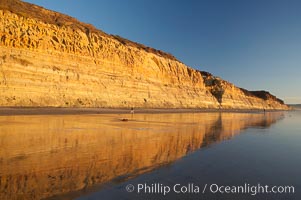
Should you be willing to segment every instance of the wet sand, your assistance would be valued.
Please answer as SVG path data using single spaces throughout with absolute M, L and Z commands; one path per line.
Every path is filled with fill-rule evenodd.
M 121 108 L 68 108 L 46 107 L 0 107 L 0 116 L 13 115 L 68 115 L 91 114 L 126 114 L 130 113 L 131 109 Z M 197 109 L 166 109 L 158 108 L 160 109 L 151 108 L 153 109 L 136 108 L 134 113 L 143 113 L 147 114 L 158 113 L 191 113 L 214 112 L 225 112 L 250 113 L 265 112 L 262 110 L 258 110 L 236 109 L 207 109 L 203 108 Z M 268 111 L 280 111 L 278 110 L 265 110 Z
M 127 123 L 121 122 L 119 114 L 79 115 L 36 115 L 0 116 L 0 200 L 24 199 L 41 199 L 45 198 L 70 200 L 107 188 L 106 184 L 121 183 L 147 173 L 170 166 L 178 160 L 202 148 L 206 148 L 224 141 L 228 141 L 249 128 L 268 128 L 284 117 L 283 113 L 223 113 L 214 112 L 206 113 L 136 114 L 132 117 L 129 113 L 121 115 L 130 119 Z M 98 197 L 95 199 L 135 199 L 124 195 L 119 198 L 111 198 L 111 196 Z M 193 163 L 188 168 L 184 168 L 177 173 L 180 175 L 190 170 Z M 152 175 L 160 181 L 164 181 L 160 176 Z M 223 159 L 225 163 L 229 163 L 227 159 Z M 184 176 L 181 183 L 186 181 Z M 200 161 L 205 160 L 199 156 Z M 220 154 L 224 157 L 228 154 Z M 193 176 L 198 176 L 199 172 Z M 147 197 L 146 199 L 155 199 Z

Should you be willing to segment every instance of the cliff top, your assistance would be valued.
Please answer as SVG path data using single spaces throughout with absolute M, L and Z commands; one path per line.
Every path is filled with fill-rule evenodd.
M 95 33 L 101 36 L 109 37 L 118 41 L 124 45 L 131 46 L 147 52 L 151 53 L 173 60 L 179 61 L 172 55 L 168 53 L 149 47 L 145 46 L 145 45 L 128 40 L 117 35 L 111 35 L 104 32 L 94 27 L 93 25 L 81 22 L 74 18 L 64 14 L 46 9 L 40 6 L 18 0 L 0 0 L 0 10 L 7 10 L 20 16 L 28 18 L 33 18 L 48 24 L 53 24 L 57 26 L 66 26 L 71 28 L 75 30 L 79 29 L 85 33 Z
M 284 105 L 284 101 L 271 94 L 267 91 L 262 90 L 256 91 L 250 91 L 243 88 L 239 88 L 246 96 L 250 96 L 257 97 L 266 100 L 272 99 L 270 100 L 276 101 L 281 104 Z M 216 80 L 217 81 L 212 81 L 208 82 L 211 84 L 208 86 L 218 86 L 220 87 L 219 83 L 220 81 L 224 82 L 228 84 L 232 84 L 227 81 L 220 79 L 222 78 L 217 77 L 210 73 L 205 71 L 200 71 L 201 74 L 204 79 L 205 80 Z M 207 82 L 205 81 L 205 83 L 206 84 Z

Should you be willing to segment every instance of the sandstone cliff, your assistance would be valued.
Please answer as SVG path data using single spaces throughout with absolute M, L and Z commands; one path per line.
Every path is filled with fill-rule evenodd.
M 236 87 L 236 86 L 218 77 L 216 77 L 211 74 L 207 72 L 201 72 L 203 77 L 204 81 L 206 87 L 217 100 L 220 104 L 222 108 L 251 109 L 249 108 L 262 109 L 260 108 L 269 109 L 277 109 L 279 108 L 288 109 L 289 107 L 285 105 L 283 101 L 277 98 L 273 95 L 266 91 L 249 91 L 245 89 Z
M 180 62 L 171 55 L 122 38 L 118 36 L 109 35 L 95 28 L 91 25 L 82 23 L 71 17 L 20 1 L 14 0 L 0 0 L 0 85 L 0 106 L 45 106 L 68 107 L 132 107 L 159 108 L 230 108 L 253 109 L 289 109 L 286 105 L 274 98 L 270 98 L 243 90 L 221 79 L 217 79 L 213 81 L 200 71 L 191 68 Z

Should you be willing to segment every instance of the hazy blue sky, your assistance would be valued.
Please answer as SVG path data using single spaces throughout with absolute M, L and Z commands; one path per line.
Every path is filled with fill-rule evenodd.
M 110 34 L 116 34 L 129 39 L 173 54 L 180 60 L 191 67 L 210 72 L 227 80 L 239 86 L 251 90 L 267 90 L 283 99 L 288 103 L 301 103 L 301 1 L 285 0 L 153 0 L 80 0 L 73 1 L 69 0 L 27 0 L 26 1 L 40 5 L 49 9 L 61 12 L 75 17 L 81 21 L 89 23 Z

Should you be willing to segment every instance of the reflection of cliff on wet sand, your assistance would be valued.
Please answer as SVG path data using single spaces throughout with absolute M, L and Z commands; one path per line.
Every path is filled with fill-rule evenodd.
M 268 113 L 264 114 L 240 113 L 196 113 L 192 114 L 136 114 L 132 120 L 122 123 L 119 118 L 129 116 L 109 115 L 45 116 L 0 116 L 0 199 L 39 199 L 83 189 L 94 185 L 103 183 L 123 175 L 140 174 L 176 160 L 192 151 L 215 142 L 230 138 L 245 128 L 256 126 L 268 126 L 282 117 L 282 113 Z

